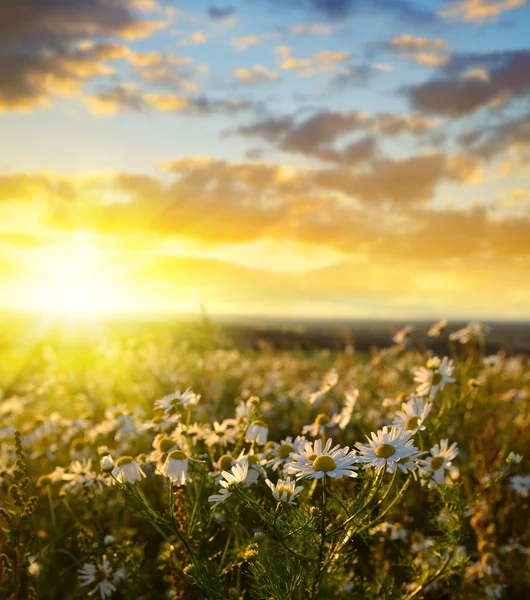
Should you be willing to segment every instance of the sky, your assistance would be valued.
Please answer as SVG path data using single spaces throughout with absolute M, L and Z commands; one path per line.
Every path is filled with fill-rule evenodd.
M 0 0 L 0 309 L 147 314 L 194 313 L 203 305 L 211 314 L 333 318 L 530 318 L 530 4 L 522 0 L 113 0 Z

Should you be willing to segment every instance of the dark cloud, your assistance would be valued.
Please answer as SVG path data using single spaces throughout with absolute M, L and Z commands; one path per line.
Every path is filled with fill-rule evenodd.
M 309 8 L 329 19 L 340 19 L 352 15 L 362 13 L 370 13 L 385 14 L 396 19 L 410 23 L 430 24 L 436 19 L 435 15 L 432 11 L 422 8 L 416 3 L 406 0 L 269 0 L 270 2 L 303 10 Z
M 2 4 L 0 22 L 0 109 L 29 109 L 48 102 L 56 93 L 73 91 L 78 80 L 85 81 L 106 73 L 100 62 L 106 60 L 104 56 L 96 54 L 81 45 L 89 38 L 98 41 L 115 36 L 127 39 L 133 39 L 149 35 L 159 24 L 142 19 L 134 12 L 134 0 L 27 0 Z
M 213 6 L 208 8 L 208 14 L 211 19 L 217 21 L 223 21 L 228 19 L 232 17 L 236 14 L 237 10 L 236 8 L 231 6 L 223 7 L 217 7 Z
M 483 54 L 457 55 L 450 60 L 445 70 L 448 75 L 413 87 L 408 90 L 410 100 L 414 108 L 424 113 L 458 118 L 488 106 L 494 109 L 509 103 L 514 98 L 530 95 L 530 50 L 524 50 Z

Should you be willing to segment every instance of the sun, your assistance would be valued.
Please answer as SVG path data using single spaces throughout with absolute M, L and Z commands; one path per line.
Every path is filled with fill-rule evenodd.
M 38 312 L 71 317 L 87 317 L 104 314 L 114 314 L 124 311 L 127 305 L 126 296 L 116 279 L 116 273 L 103 250 L 83 239 L 78 239 L 72 242 L 47 246 L 37 249 L 30 266 L 30 275 L 24 286 L 25 304 L 29 308 Z

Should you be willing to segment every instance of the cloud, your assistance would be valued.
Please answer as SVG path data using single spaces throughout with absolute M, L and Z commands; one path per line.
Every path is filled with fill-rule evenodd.
M 106 61 L 125 58 L 125 51 L 117 45 L 103 44 L 86 45 L 87 40 L 96 39 L 100 43 L 108 37 L 117 37 L 128 40 L 150 36 L 152 32 L 165 26 L 164 21 L 151 21 L 138 13 L 133 0 L 78 0 L 74 2 L 65 2 L 61 0 L 27 0 L 23 3 L 15 2 L 4 4 L 0 21 L 0 60 L 2 67 L 0 74 L 0 110 L 30 110 L 39 106 L 49 104 L 58 93 L 79 93 L 84 83 L 98 77 L 111 75 L 114 71 L 106 65 Z
M 231 39 L 231 45 L 238 50 L 242 51 L 246 50 L 251 47 L 260 45 L 264 41 L 274 39 L 278 37 L 278 33 L 270 33 L 266 32 L 261 34 L 255 35 L 247 35 Z
M 215 21 L 225 21 L 234 17 L 237 11 L 235 7 L 230 6 L 224 7 L 217 7 L 213 6 L 209 7 L 207 11 L 210 18 Z
M 291 26 L 290 31 L 295 34 L 302 35 L 313 35 L 328 36 L 332 35 L 333 31 L 332 27 L 329 25 L 318 23 L 299 23 Z
M 494 21 L 505 12 L 517 9 L 522 8 L 527 4 L 526 0 L 464 0 L 459 2 L 452 2 L 448 3 L 447 7 L 438 12 L 439 16 L 446 18 L 454 18 L 468 22 L 481 23 L 485 21 Z
M 133 84 L 121 83 L 102 93 L 87 95 L 84 99 L 85 104 L 92 114 L 102 116 L 109 116 L 124 112 L 145 112 L 148 108 L 146 101 L 139 90 L 139 86 Z
M 384 46 L 401 57 L 412 61 L 418 64 L 431 67 L 440 67 L 448 63 L 449 57 L 446 51 L 446 42 L 439 38 L 414 37 L 409 34 L 402 34 L 395 36 Z
M 274 82 L 279 80 L 280 78 L 279 74 L 272 71 L 261 65 L 254 65 L 248 68 L 239 68 L 234 70 L 234 75 L 241 83 L 252 84 L 257 84 L 265 82 Z
M 414 108 L 425 113 L 458 118 L 484 108 L 496 109 L 508 103 L 515 98 L 530 94 L 530 51 L 523 50 L 483 54 L 455 55 L 447 65 L 448 76 L 411 87 L 408 91 L 411 102 Z M 481 77 L 469 76 L 468 70 L 477 66 L 482 66 Z
M 351 53 L 347 51 L 332 51 L 321 49 L 315 52 L 310 56 L 306 58 L 294 58 L 292 47 L 284 45 L 278 45 L 275 49 L 278 65 L 282 70 L 289 71 L 295 71 L 298 76 L 303 77 L 311 77 L 326 71 L 333 71 L 342 63 L 351 57 Z

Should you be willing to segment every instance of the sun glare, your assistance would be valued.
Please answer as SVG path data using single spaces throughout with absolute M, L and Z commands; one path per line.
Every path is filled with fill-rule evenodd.
M 49 246 L 39 249 L 37 255 L 31 265 L 32 274 L 24 286 L 25 305 L 31 310 L 61 316 L 91 317 L 95 315 L 116 313 L 123 311 L 125 294 L 115 279 L 115 274 L 105 259 L 103 251 L 88 243 L 76 241 L 70 244 Z

